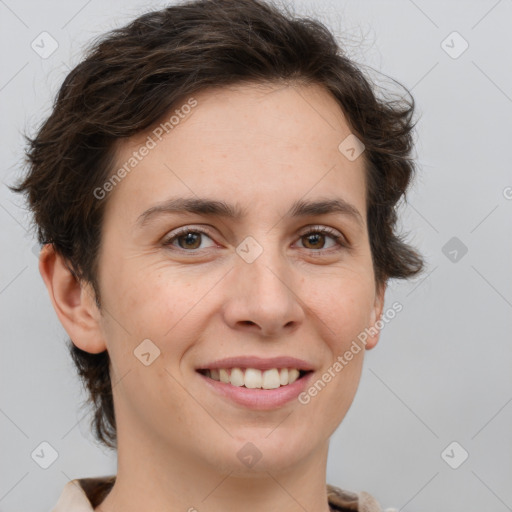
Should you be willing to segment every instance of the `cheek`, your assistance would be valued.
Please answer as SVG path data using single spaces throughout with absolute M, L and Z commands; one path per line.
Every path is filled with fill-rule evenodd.
M 321 321 L 324 339 L 329 341 L 332 351 L 338 354 L 344 351 L 346 346 L 350 344 L 369 324 L 375 297 L 375 291 L 373 283 L 365 274 L 353 274 L 348 277 L 338 276 L 330 280 L 328 293 L 318 291 L 311 299 L 309 304 Z M 332 282 L 336 284 L 333 288 Z
M 324 321 L 330 328 L 326 330 L 324 339 L 329 341 L 330 355 L 319 382 L 316 387 L 322 389 L 325 385 L 326 391 L 322 391 L 324 404 L 328 403 L 329 417 L 334 429 L 345 415 L 352 402 L 357 391 L 364 359 L 365 349 L 358 337 L 369 325 L 375 297 L 375 291 L 372 274 L 364 273 L 353 274 L 340 280 L 340 284 L 335 288 L 335 292 L 329 296 L 329 300 L 324 306 L 330 315 L 324 317 Z
M 172 347 L 173 359 L 179 358 L 204 325 L 207 315 L 204 308 L 208 306 L 207 291 L 213 287 L 218 278 L 214 273 L 201 277 L 182 268 L 170 269 L 158 264 L 146 264 L 124 260 L 105 277 L 103 285 L 104 289 L 105 307 L 109 314 L 105 315 L 106 336 L 112 347 L 120 356 L 129 358 L 131 352 L 145 339 L 151 339 L 161 351 L 162 360 L 168 358 L 168 348 Z

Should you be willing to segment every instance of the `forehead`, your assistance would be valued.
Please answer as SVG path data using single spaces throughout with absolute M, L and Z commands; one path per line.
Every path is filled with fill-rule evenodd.
M 184 99 L 148 130 L 117 145 L 116 168 L 124 165 L 145 146 L 149 147 L 113 192 L 112 203 L 130 199 L 129 210 L 139 210 L 171 196 L 206 196 L 223 200 L 231 199 L 254 206 L 272 204 L 282 208 L 285 197 L 290 197 L 290 205 L 298 199 L 310 195 L 321 195 L 324 199 L 331 194 L 356 204 L 363 214 L 365 197 L 364 158 L 350 161 L 339 150 L 340 143 L 352 133 L 340 105 L 326 89 L 318 85 L 251 84 L 208 89 Z

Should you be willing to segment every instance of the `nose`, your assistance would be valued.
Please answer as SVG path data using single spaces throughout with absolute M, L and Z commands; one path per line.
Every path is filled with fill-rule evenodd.
M 266 248 L 255 260 L 250 263 L 239 256 L 235 260 L 235 268 L 229 274 L 229 281 L 226 285 L 226 294 L 223 311 L 225 320 L 233 330 L 253 332 L 263 337 L 282 337 L 295 331 L 303 321 L 305 314 L 296 279 L 293 272 L 277 249 L 273 250 Z

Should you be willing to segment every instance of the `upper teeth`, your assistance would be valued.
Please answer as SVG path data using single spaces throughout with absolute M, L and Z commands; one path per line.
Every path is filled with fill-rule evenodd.
M 248 388 L 273 389 L 295 382 L 299 376 L 299 370 L 295 368 L 287 368 L 279 369 L 275 368 L 262 371 L 258 369 L 250 368 L 244 369 L 236 368 L 230 369 L 213 369 L 207 370 L 206 374 L 212 379 L 240 387 L 244 386 Z

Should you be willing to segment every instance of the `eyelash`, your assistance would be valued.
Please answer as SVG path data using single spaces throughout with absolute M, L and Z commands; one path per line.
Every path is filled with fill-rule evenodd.
M 337 250 L 350 247 L 344 236 L 339 234 L 338 232 L 328 227 L 322 226 L 314 226 L 309 228 L 309 230 L 300 234 L 299 239 L 312 234 L 317 234 L 328 235 L 335 241 L 338 246 Z M 183 228 L 180 228 L 170 236 L 164 239 L 163 244 L 166 247 L 173 247 L 172 243 L 180 237 L 189 233 L 198 233 L 206 235 L 213 240 L 213 235 L 203 228 L 198 228 L 187 226 Z M 331 248 L 327 249 L 318 249 L 320 250 L 310 249 L 316 254 L 321 254 L 330 252 L 335 248 Z M 180 248 L 173 248 L 179 251 L 193 254 L 198 251 L 201 249 L 196 249 L 188 250 Z

